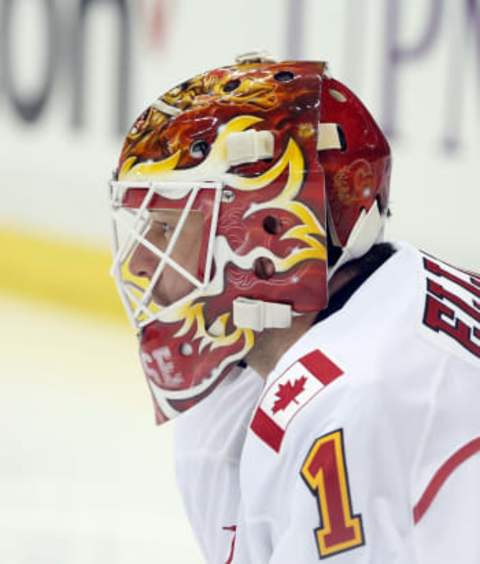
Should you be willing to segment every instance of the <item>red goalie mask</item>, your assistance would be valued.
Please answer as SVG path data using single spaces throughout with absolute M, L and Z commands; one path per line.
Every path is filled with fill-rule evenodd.
M 342 250 L 334 268 L 365 253 L 380 238 L 387 207 L 390 164 L 389 147 L 381 131 L 359 100 L 342 84 L 326 75 L 324 62 L 274 62 L 255 58 L 194 77 L 161 96 L 136 120 L 125 141 L 115 178 L 111 183 L 115 249 L 113 273 L 131 322 L 139 331 L 142 361 L 153 397 L 159 423 L 178 415 L 210 393 L 236 363 L 245 357 L 255 344 L 256 335 L 266 328 L 289 328 L 293 316 L 321 310 L 328 304 L 327 228 L 332 244 Z

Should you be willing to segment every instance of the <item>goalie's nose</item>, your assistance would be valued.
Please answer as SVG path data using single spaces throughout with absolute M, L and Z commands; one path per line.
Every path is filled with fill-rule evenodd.
M 135 248 L 130 259 L 128 266 L 130 273 L 134 276 L 150 279 L 153 277 L 160 260 L 156 254 L 143 243 L 139 242 Z M 153 244 L 152 240 L 147 235 L 146 240 Z

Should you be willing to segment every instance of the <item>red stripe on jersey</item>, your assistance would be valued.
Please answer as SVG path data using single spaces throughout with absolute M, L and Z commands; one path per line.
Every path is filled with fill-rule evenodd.
M 256 412 L 251 424 L 251 429 L 264 441 L 273 449 L 277 452 L 279 452 L 285 431 L 281 428 L 259 407 Z
M 300 359 L 300 361 L 317 379 L 325 385 L 329 384 L 344 372 L 327 357 L 318 350 L 314 350 Z
M 435 474 L 418 502 L 413 509 L 414 523 L 417 524 L 422 518 L 432 503 L 438 492 L 448 478 L 456 469 L 460 465 L 473 455 L 480 451 L 480 437 L 466 444 L 451 456 L 439 469 Z
M 237 527 L 238 526 L 234 525 L 233 526 L 223 527 L 223 530 L 229 531 L 233 533 L 233 536 L 231 542 L 230 551 L 229 555 L 225 564 L 232 564 L 235 550 L 236 538 L 236 533 Z

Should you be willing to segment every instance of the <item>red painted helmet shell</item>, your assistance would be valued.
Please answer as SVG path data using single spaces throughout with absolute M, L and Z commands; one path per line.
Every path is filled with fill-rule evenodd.
M 356 95 L 342 83 L 330 77 L 324 77 L 322 85 L 321 108 L 321 122 L 326 123 L 337 123 L 341 128 L 345 143 L 343 151 L 322 151 L 320 158 L 325 174 L 329 216 L 332 221 L 329 228 L 334 243 L 341 247 L 345 246 L 363 210 L 369 210 L 376 201 L 381 213 L 385 214 L 388 208 L 391 165 L 391 154 L 389 144 L 383 133 L 370 113 Z

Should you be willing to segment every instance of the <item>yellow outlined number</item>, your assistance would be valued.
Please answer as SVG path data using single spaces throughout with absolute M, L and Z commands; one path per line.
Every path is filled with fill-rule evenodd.
M 309 452 L 301 469 L 301 474 L 311 492 L 317 498 L 321 520 L 321 527 L 315 529 L 315 535 L 320 558 L 331 556 L 360 546 L 365 545 L 361 515 L 353 515 L 343 441 L 343 434 L 341 429 L 316 439 Z

